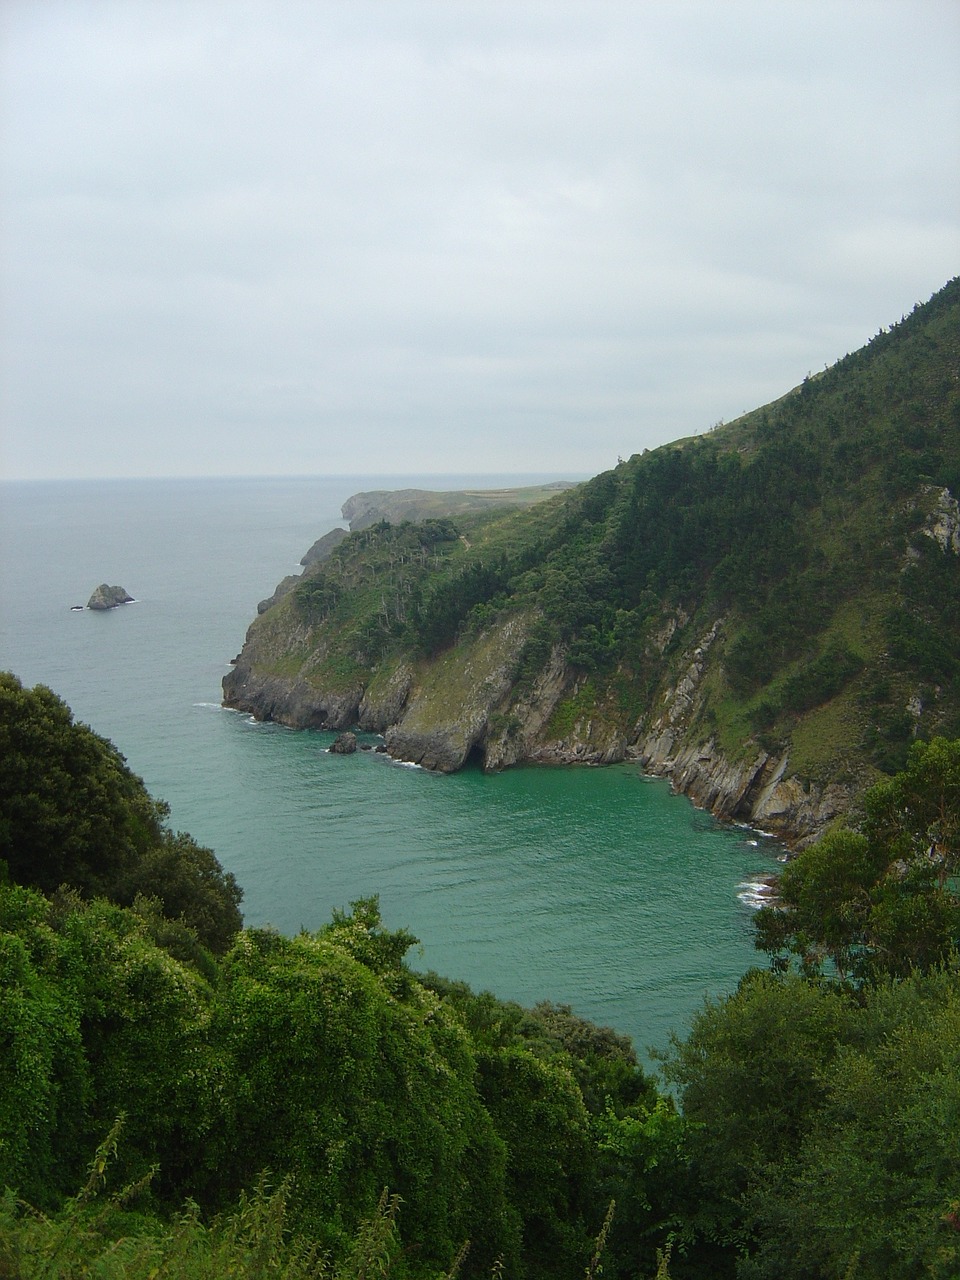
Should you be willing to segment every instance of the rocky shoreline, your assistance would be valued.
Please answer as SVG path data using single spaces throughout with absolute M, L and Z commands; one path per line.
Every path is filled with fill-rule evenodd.
M 831 823 L 850 809 L 854 798 L 850 789 L 836 782 L 821 786 L 786 775 L 789 757 L 774 758 L 761 750 L 748 762 L 729 762 L 710 742 L 700 747 L 683 747 L 674 757 L 662 738 L 652 737 L 628 753 L 649 775 L 667 778 L 675 791 L 686 796 L 697 806 L 726 821 L 741 823 L 779 839 L 795 850 L 815 842 Z
M 429 659 L 397 654 L 377 662 L 338 661 L 337 636 L 288 597 L 301 579 L 291 576 L 264 602 L 223 684 L 224 705 L 295 728 L 380 734 L 391 757 L 439 772 L 454 772 L 475 758 L 491 773 L 519 763 L 602 765 L 631 760 L 647 774 L 668 779 L 673 789 L 716 817 L 771 834 L 795 849 L 811 843 L 854 803 L 855 789 L 837 782 L 821 784 L 792 773 L 788 749 L 774 756 L 751 738 L 731 759 L 709 734 L 704 699 L 706 677 L 722 660 L 724 618 L 717 617 L 695 631 L 693 620 L 679 607 L 663 616 L 661 627 L 649 637 L 646 658 L 662 672 L 639 716 L 628 712 L 618 671 L 604 685 L 571 664 L 559 642 L 542 658 L 539 670 L 517 678 L 539 619 L 535 611 L 503 615 L 481 632 L 462 635 L 454 646 Z M 369 493 L 344 505 L 344 516 L 369 521 L 386 495 Z M 320 564 L 338 549 L 345 534 L 341 529 L 316 542 L 303 563 Z M 687 646 L 677 646 L 680 636 L 689 636 Z M 353 666 L 355 680 L 343 675 Z
M 497 733 L 490 709 L 509 692 L 505 673 L 478 689 L 472 705 L 461 705 L 445 721 L 429 715 L 429 690 L 416 686 L 412 668 L 402 665 L 376 693 L 361 686 L 342 692 L 321 692 L 307 681 L 259 675 L 240 664 L 224 680 L 224 704 L 291 727 L 320 729 L 345 734 L 354 731 L 382 734 L 388 755 L 439 772 L 455 772 L 475 753 L 490 771 L 521 763 L 601 765 L 632 761 L 647 775 L 667 779 L 675 791 L 722 821 L 740 823 L 773 836 L 796 850 L 816 840 L 826 827 L 850 808 L 854 796 L 849 788 L 837 782 L 822 786 L 789 775 L 789 755 L 773 756 L 761 749 L 742 761 L 731 761 L 711 742 L 692 745 L 674 728 L 658 728 L 631 741 L 616 734 L 603 743 L 576 732 L 558 741 L 544 736 L 544 726 L 564 684 L 559 672 L 553 694 L 534 708 L 520 740 L 513 736 L 511 750 L 504 750 L 503 739 L 512 740 L 510 734 Z

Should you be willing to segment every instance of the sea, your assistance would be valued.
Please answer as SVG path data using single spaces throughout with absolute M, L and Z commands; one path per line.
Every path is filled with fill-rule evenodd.
M 780 846 L 757 832 L 721 824 L 630 763 L 606 767 L 518 767 L 490 776 L 475 767 L 443 777 L 366 750 L 347 757 L 328 753 L 334 734 L 265 724 L 221 706 L 221 681 L 264 599 L 320 535 L 343 522 L 340 507 L 351 494 L 370 489 L 500 487 L 579 477 L 437 475 L 12 482 L 0 483 L 0 665 L 29 686 L 42 682 L 63 698 L 80 720 L 113 742 L 151 792 L 170 806 L 169 824 L 212 848 L 243 889 L 245 922 L 289 933 L 317 930 L 353 901 L 378 894 L 385 926 L 409 929 L 419 940 L 409 962 L 528 1006 L 547 999 L 630 1036 L 642 1058 L 684 1032 L 703 1001 L 730 992 L 746 969 L 764 960 L 752 948 L 752 915 L 763 876 L 776 869 Z M 135 602 L 102 614 L 80 608 L 100 582 L 125 587 Z

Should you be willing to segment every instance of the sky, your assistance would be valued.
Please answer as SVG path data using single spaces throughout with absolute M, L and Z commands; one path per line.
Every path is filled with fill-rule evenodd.
M 697 433 L 767 402 L 868 340 L 960 273 L 960 3 L 944 0 L 125 0 L 4 0 L 0 14 L 0 474 L 7 479 L 145 476 L 544 473 L 588 477 L 645 448 Z

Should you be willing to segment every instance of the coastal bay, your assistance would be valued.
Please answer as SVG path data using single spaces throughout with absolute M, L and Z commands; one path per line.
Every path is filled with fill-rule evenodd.
M 578 1012 L 631 1034 L 640 1048 L 663 1042 L 710 995 L 730 990 L 753 959 L 749 908 L 739 897 L 775 866 L 776 847 L 746 831 L 717 823 L 631 765 L 608 768 L 521 768 L 488 777 L 473 769 L 442 778 L 361 751 L 345 759 L 326 752 L 335 735 L 260 724 L 220 706 L 220 682 L 260 600 L 339 517 L 344 499 L 364 489 L 417 486 L 459 487 L 464 477 L 344 477 L 333 479 L 40 483 L 3 486 L 1 663 L 28 684 L 48 683 L 73 707 L 75 715 L 115 742 L 154 794 L 171 804 L 171 822 L 211 847 L 244 888 L 246 921 L 291 932 L 318 927 L 355 898 L 378 892 L 388 925 L 409 927 L 423 942 L 412 963 L 526 1003 L 548 999 L 570 1002 Z M 70 605 L 99 580 L 121 581 L 139 602 L 133 609 L 71 614 Z M 516 482 L 517 477 L 473 477 L 478 487 Z

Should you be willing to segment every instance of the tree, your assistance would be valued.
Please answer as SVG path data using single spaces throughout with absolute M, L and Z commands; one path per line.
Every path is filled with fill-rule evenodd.
M 929 742 L 916 742 L 911 748 L 905 768 L 892 779 L 873 788 L 864 799 L 864 830 L 872 841 L 889 849 L 894 857 L 912 864 L 926 861 L 933 864 L 941 887 L 960 870 L 960 740 L 935 738 Z
M 785 949 L 799 958 L 804 973 L 820 973 L 825 959 L 830 959 L 842 979 L 850 973 L 867 943 L 874 893 L 890 862 L 886 850 L 873 844 L 861 833 L 842 829 L 829 833 L 785 866 L 777 886 L 781 905 L 761 909 L 755 920 L 757 949 L 778 953 Z
M 786 866 L 779 883 L 780 905 L 761 909 L 756 918 L 756 947 L 773 954 L 775 966 L 783 967 L 792 954 L 806 973 L 821 973 L 825 961 L 830 961 L 841 979 L 873 980 L 884 975 L 905 975 L 914 969 L 927 970 L 945 961 L 960 942 L 960 895 L 953 884 L 960 860 L 960 741 L 937 740 L 912 745 L 906 770 L 866 793 L 860 831 L 837 828 Z
M 224 954 L 243 923 L 240 908 L 242 891 L 232 873 L 224 872 L 212 850 L 200 845 L 187 833 L 164 830 L 159 840 L 146 850 L 115 888 L 114 897 L 125 905 L 133 905 L 139 895 L 159 901 L 163 915 L 170 920 L 181 921 L 193 930 L 203 944 L 216 954 Z
M 27 691 L 14 675 L 0 672 L 0 858 L 6 860 L 12 879 L 50 893 L 66 882 L 88 895 L 108 892 L 144 851 L 160 838 L 164 808 L 154 802 L 115 747 L 83 724 L 75 724 L 68 706 L 44 685 Z
M 266 1168 L 294 1175 L 296 1215 L 325 1246 L 336 1247 L 376 1205 L 384 1185 L 403 1199 L 407 1239 L 437 1264 L 454 1255 L 466 1237 L 472 1240 L 471 1256 L 485 1258 L 516 1249 L 516 1228 L 506 1204 L 504 1184 L 506 1153 L 477 1092 L 475 1059 L 464 1027 L 408 971 L 402 961 L 412 935 L 384 930 L 374 900 L 364 900 L 321 932 L 288 938 L 269 931 L 245 930 L 222 962 L 210 1030 L 221 1074 L 224 1115 L 209 1147 L 210 1196 L 228 1204 Z
M 137 914 L 102 900 L 86 903 L 75 893 L 48 900 L 32 889 L 0 884 L 0 1180 L 47 1207 L 76 1184 L 92 1152 L 122 1111 L 127 1116 L 118 1173 L 129 1180 L 139 1178 L 155 1165 L 161 1166 L 154 1188 L 162 1192 L 178 1185 L 178 1196 L 195 1193 L 194 1175 L 202 1166 L 204 1139 L 213 1122 L 210 1107 L 214 1094 L 205 1042 L 210 988 L 197 972 L 154 945 L 144 921 Z
M 49 896 L 65 884 L 86 898 L 102 897 L 131 906 L 139 895 L 158 900 L 166 918 L 185 923 L 205 948 L 223 954 L 243 922 L 239 907 L 243 894 L 232 874 L 224 872 L 213 852 L 182 833 L 174 834 L 166 827 L 167 805 L 153 799 L 115 746 L 85 725 L 76 723 L 68 706 L 44 685 L 28 691 L 11 673 L 0 673 L 0 855 L 13 882 L 36 887 Z
M 864 1280 L 911 1280 L 915 1275 L 950 1280 L 960 1264 L 960 1165 L 956 1159 L 960 1107 L 960 968 L 956 961 L 903 979 L 883 978 L 855 993 L 795 974 L 749 973 L 731 997 L 706 1004 L 685 1041 L 676 1038 L 664 1072 L 680 1089 L 684 1126 L 681 1138 L 689 1164 L 688 1209 L 683 1225 L 690 1240 L 679 1274 L 737 1277 L 741 1280 L 812 1280 L 853 1275 Z
M 822 1103 L 809 1115 L 794 1158 L 769 1167 L 749 1198 L 756 1214 L 758 1248 L 742 1275 L 760 1280 L 804 1280 L 808 1277 L 854 1275 L 860 1280 L 912 1280 L 916 1276 L 950 1280 L 960 1269 L 960 1171 L 957 1156 L 960 1067 L 960 976 L 955 965 L 896 981 L 887 980 L 865 991 L 862 1005 L 852 1005 L 846 1033 L 822 1073 Z

